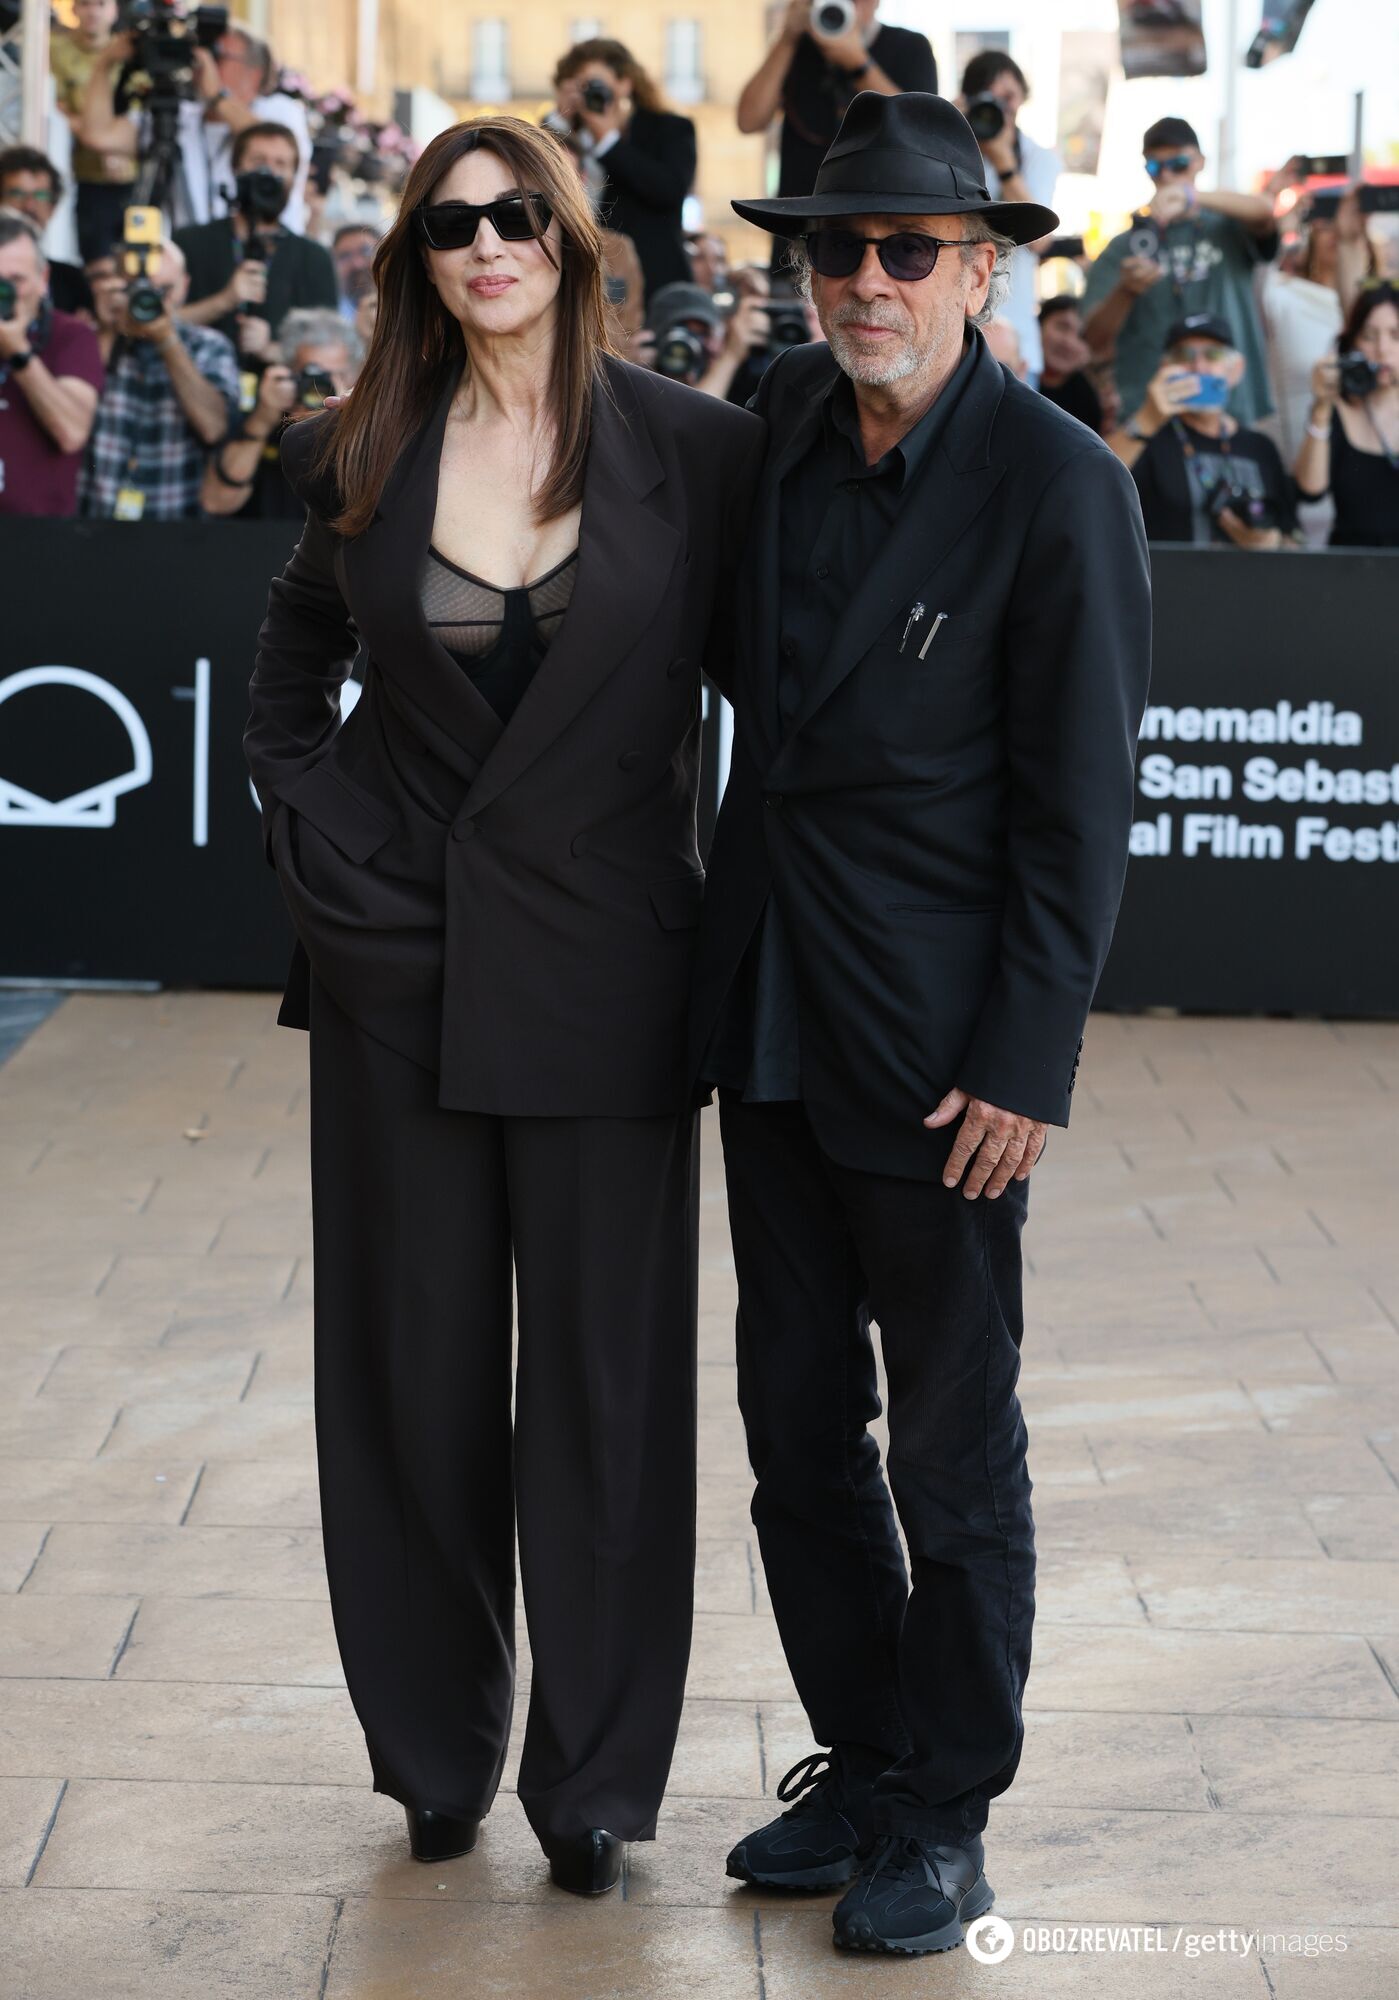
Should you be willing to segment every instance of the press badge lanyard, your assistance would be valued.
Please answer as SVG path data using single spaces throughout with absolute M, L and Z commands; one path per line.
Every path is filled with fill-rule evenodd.
M 123 482 L 119 487 L 114 501 L 113 518 L 122 521 L 138 521 L 143 518 L 147 497 L 144 491 L 136 482 L 138 461 L 137 450 L 133 447 L 128 456 Z M 128 350 L 134 355 L 135 351 L 134 344 L 129 344 Z

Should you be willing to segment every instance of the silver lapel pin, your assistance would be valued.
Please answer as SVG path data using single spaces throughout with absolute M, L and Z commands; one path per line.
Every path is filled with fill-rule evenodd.
M 934 620 L 920 649 L 919 656 L 920 660 L 925 660 L 928 650 L 940 627 L 949 614 L 939 613 Z
M 919 600 L 913 606 L 904 630 L 903 636 L 898 650 L 901 655 L 904 651 L 910 634 L 914 626 L 920 622 L 925 615 L 925 605 Z

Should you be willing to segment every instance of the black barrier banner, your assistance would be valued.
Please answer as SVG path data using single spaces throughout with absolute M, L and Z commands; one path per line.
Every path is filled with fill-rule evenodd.
M 0 873 L 5 881 L 0 970 L 9 977 L 151 981 L 165 985 L 276 986 L 285 978 L 295 939 L 278 884 L 262 857 L 259 808 L 241 751 L 257 632 L 265 613 L 269 580 L 283 568 L 299 532 L 294 523 L 193 522 L 132 524 L 8 520 L 3 524 L 4 614 L 0 629 Z
M 277 881 L 263 859 L 258 802 L 242 755 L 248 691 L 270 581 L 284 566 L 299 533 L 294 522 L 133 523 L 8 520 L 0 525 L 4 586 L 0 633 L 0 878 L 4 884 L 0 977 L 136 981 L 172 986 L 279 987 L 287 972 L 295 938 Z M 706 689 L 705 760 L 709 772 L 718 769 L 722 703 Z M 703 788 L 698 826 L 706 849 L 717 802 L 712 778 Z M 342 718 L 351 713 L 360 685 L 351 679 L 341 693 Z
M 1157 1004 L 1199 1011 L 1399 1015 L 1399 929 L 1394 920 L 1399 854 L 1399 702 L 1393 630 L 1399 564 L 1393 556 L 1355 552 L 1254 553 L 1157 547 L 1152 550 L 1155 623 L 1152 687 L 1139 741 L 1128 886 L 1098 1004 L 1127 1010 Z

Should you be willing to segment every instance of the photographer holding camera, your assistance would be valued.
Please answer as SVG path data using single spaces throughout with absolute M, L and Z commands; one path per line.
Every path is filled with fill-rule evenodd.
M 1337 343 L 1337 356 L 1319 361 L 1313 373 L 1313 406 L 1295 466 L 1295 477 L 1302 499 L 1313 502 L 1331 493 L 1336 511 L 1330 537 L 1331 546 L 1399 548 L 1399 285 L 1382 278 L 1362 283 Z
M 290 311 L 276 329 L 276 351 L 262 373 L 254 408 L 243 417 L 236 432 L 208 459 L 201 496 L 205 514 L 253 519 L 302 520 L 305 508 L 280 470 L 280 439 L 287 420 L 293 413 L 323 409 L 327 397 L 348 395 L 364 358 L 364 344 L 340 312 L 320 307 Z
M 188 283 L 184 259 L 177 245 L 167 241 L 143 256 L 144 269 L 132 276 L 124 266 L 131 253 L 121 244 L 86 266 L 93 293 L 107 375 L 79 485 L 79 513 L 90 518 L 171 520 L 199 516 L 206 451 L 222 441 L 237 418 L 240 397 L 237 363 L 232 345 L 217 330 L 184 323 L 177 315 Z
M 1003 50 L 989 49 L 978 52 L 966 66 L 961 83 L 961 107 L 978 141 L 985 168 L 988 191 L 992 200 L 1027 200 L 1053 208 L 1061 166 L 1058 154 L 1019 130 L 1016 117 L 1029 96 L 1029 84 L 1018 64 Z M 1037 316 L 1040 254 L 1053 238 L 1017 247 L 1011 259 L 1010 289 L 999 315 L 1016 333 L 1022 366 L 1020 379 L 1037 388 L 1043 363 L 1040 330 Z
M 1278 451 L 1268 436 L 1240 424 L 1224 407 L 1246 371 L 1246 363 L 1230 326 L 1216 316 L 1196 313 L 1168 329 L 1163 355 L 1135 415 L 1108 436 L 1107 443 L 1134 475 L 1149 540 L 1204 545 L 1226 543 L 1248 550 L 1272 550 L 1296 541 L 1295 495 Z
M 1085 335 L 1096 356 L 1113 358 L 1124 410 L 1137 409 L 1155 370 L 1167 330 L 1187 315 L 1212 314 L 1229 323 L 1245 366 L 1229 403 L 1241 422 L 1253 424 L 1271 411 L 1264 343 L 1253 288 L 1254 268 L 1277 255 L 1278 241 L 1271 200 L 1266 195 L 1198 190 L 1196 181 L 1205 163 L 1194 129 L 1183 119 L 1167 116 L 1149 127 L 1143 138 L 1144 167 L 1156 190 L 1147 208 L 1106 245 L 1089 272 L 1083 302 Z
M 40 150 L 23 144 L 0 149 L 0 208 L 12 210 L 31 223 L 39 238 L 41 246 L 62 198 L 63 181 L 52 161 Z M 80 267 L 46 257 L 48 295 L 55 309 L 92 320 L 92 296 Z
M 931 45 L 922 34 L 878 23 L 879 0 L 789 0 L 776 36 L 764 60 L 742 90 L 737 105 L 737 129 L 746 134 L 764 133 L 781 110 L 779 197 L 803 197 L 811 194 L 818 170 L 852 98 L 863 90 L 894 97 L 904 91 L 936 92 L 937 73 Z M 773 269 L 786 263 L 789 240 L 779 235 L 774 241 Z
M 0 215 L 0 515 L 67 517 L 76 512 L 80 460 L 91 430 L 104 376 L 96 335 L 83 322 L 54 308 L 48 293 L 48 270 L 38 233 L 25 217 Z
M 663 285 L 691 280 L 682 220 L 683 203 L 693 184 L 698 157 L 694 122 L 665 110 L 655 83 L 621 42 L 595 37 L 575 45 L 559 60 L 554 73 L 558 109 L 546 122 L 551 128 L 566 125 L 594 188 L 598 218 L 606 228 L 631 239 L 641 263 L 647 301 Z
M 339 306 L 335 267 L 325 247 L 289 230 L 282 220 L 300 161 L 295 134 L 281 125 L 266 123 L 249 126 L 234 139 L 232 159 L 236 190 L 235 207 L 222 218 L 176 231 L 174 239 L 184 253 L 189 267 L 189 295 L 179 315 L 186 323 L 216 328 L 235 344 L 241 357 L 258 361 L 270 348 L 272 329 L 293 309 Z

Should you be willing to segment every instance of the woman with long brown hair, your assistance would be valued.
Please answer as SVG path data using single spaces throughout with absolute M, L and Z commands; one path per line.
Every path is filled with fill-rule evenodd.
M 328 1582 L 348 1688 L 365 1731 L 374 1786 L 405 1805 L 413 1854 L 435 1862 L 470 1850 L 503 1774 L 515 1690 L 514 1551 L 517 1533 L 534 1672 L 517 1792 L 561 1887 L 596 1894 L 618 1880 L 623 1841 L 652 1839 L 680 1716 L 693 1593 L 697 1189 L 694 1111 L 683 1062 L 687 991 L 703 878 L 694 840 L 702 664 L 725 676 L 727 587 L 742 544 L 764 434 L 758 420 L 631 367 L 609 352 L 598 233 L 575 169 L 550 135 L 502 117 L 452 127 L 425 149 L 374 262 L 380 312 L 364 370 L 346 403 L 290 429 L 282 461 L 309 509 L 299 548 L 269 594 L 244 737 L 268 844 L 300 941 L 278 1020 L 309 1028 L 317 1438 Z M 362 697 L 342 724 L 339 691 L 360 643 L 368 653 Z M 519 1311 L 512 1427 L 512 1272 Z
M 667 283 L 690 281 L 691 269 L 683 228 L 683 204 L 693 185 L 698 157 L 694 121 L 665 109 L 655 82 L 623 42 L 599 36 L 573 45 L 555 66 L 557 116 L 570 125 L 606 227 L 631 239 L 641 261 L 647 298 Z

